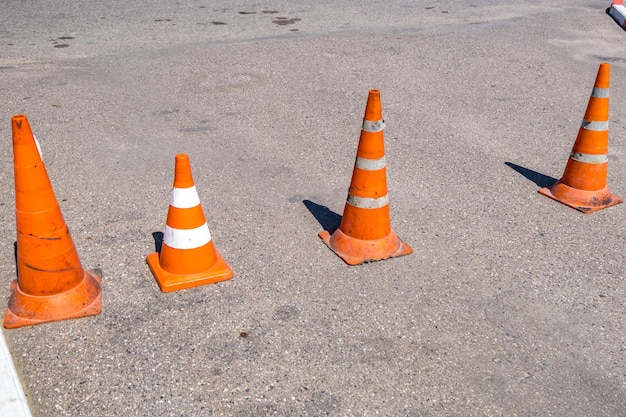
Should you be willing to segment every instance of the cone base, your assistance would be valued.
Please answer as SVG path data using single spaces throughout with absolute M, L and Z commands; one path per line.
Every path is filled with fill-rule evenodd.
M 98 269 L 90 271 L 84 271 L 84 279 L 76 286 L 65 292 L 49 296 L 33 296 L 25 293 L 20 290 L 18 281 L 12 281 L 11 286 L 11 293 L 4 321 L 4 327 L 10 329 L 70 319 L 80 318 L 99 314 L 102 310 L 101 301 L 101 273 Z
M 216 262 L 212 267 L 205 271 L 193 274 L 182 275 L 171 273 L 163 269 L 160 265 L 158 251 L 147 256 L 146 260 L 150 269 L 162 292 L 171 292 L 219 282 L 229 280 L 233 277 L 233 273 L 220 254 L 216 252 Z
M 320 232 L 319 236 L 327 246 L 349 265 L 358 265 L 366 262 L 377 261 L 410 254 L 413 250 L 410 246 L 400 240 L 393 230 L 386 237 L 376 240 L 361 240 L 353 238 L 345 234 L 338 228 L 332 235 L 327 231 Z
M 596 191 L 587 191 L 573 188 L 559 181 L 549 188 L 543 187 L 537 191 L 543 195 L 559 202 L 586 214 L 594 212 L 612 206 L 622 203 L 623 199 L 613 194 L 606 188 Z

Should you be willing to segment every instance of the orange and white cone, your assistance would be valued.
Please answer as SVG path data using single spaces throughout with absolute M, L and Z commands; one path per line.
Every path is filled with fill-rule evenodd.
M 623 28 L 626 29 L 626 8 L 623 4 L 623 0 L 614 0 L 608 10 L 608 14 Z
M 17 251 L 17 280 L 11 283 L 11 293 L 4 321 L 4 328 L 14 328 L 99 314 L 101 310 L 101 273 L 97 271 L 85 271 L 82 267 L 72 239 L 59 207 L 36 142 L 27 119 L 25 115 L 16 115 L 12 119 L 16 205 Z
M 215 248 L 193 180 L 189 158 L 186 154 L 178 154 L 175 158 L 175 174 L 173 187 L 160 254 L 156 252 L 147 256 L 147 262 L 162 292 L 170 292 L 223 281 L 231 279 L 233 275 L 232 271 Z
M 564 171 L 562 178 L 549 188 L 540 188 L 540 193 L 584 213 L 591 213 L 623 202 L 623 199 L 611 193 L 607 186 L 608 162 L 609 87 L 610 73 L 610 65 L 606 63 L 601 63 L 584 118 L 574 145 Z
M 384 147 L 384 124 L 379 90 L 370 90 L 366 107 L 350 188 L 339 228 L 332 233 L 326 230 L 319 233 L 320 238 L 340 257 L 350 266 L 409 254 L 413 251 L 408 245 L 400 240 L 391 227 L 386 175 L 386 167 Z

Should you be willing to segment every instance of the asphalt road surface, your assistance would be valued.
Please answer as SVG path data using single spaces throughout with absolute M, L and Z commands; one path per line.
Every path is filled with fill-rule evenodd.
M 103 270 L 103 311 L 99 316 L 3 331 L 34 416 L 547 416 L 626 416 L 626 204 L 585 215 L 536 193 L 561 176 L 589 100 L 599 62 L 612 64 L 608 188 L 626 198 L 626 33 L 605 12 L 611 1 L 471 1 L 403 0 L 351 2 L 154 1 L 50 2 L 0 1 L 0 218 L 0 286 L 4 310 L 15 271 L 15 206 L 10 119 L 14 114 L 26 114 L 42 147 L 44 163 L 84 267 Z M 415 252 L 409 256 L 351 267 L 330 251 L 316 233 L 336 225 L 346 199 L 369 89 L 381 90 L 392 228 Z M 234 271 L 233 280 L 169 294 L 160 292 L 144 258 L 156 249 L 153 235 L 163 230 L 172 186 L 175 154 L 187 153 L 215 246 Z

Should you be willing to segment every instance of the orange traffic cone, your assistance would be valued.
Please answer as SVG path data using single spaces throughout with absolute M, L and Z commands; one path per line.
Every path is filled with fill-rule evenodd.
M 621 198 L 611 193 L 606 184 L 608 169 L 608 137 L 610 65 L 606 63 L 601 63 L 584 118 L 574 145 L 564 171 L 562 178 L 549 188 L 540 188 L 540 193 L 584 213 L 590 213 L 624 202 Z
M 232 271 L 214 247 L 200 201 L 193 181 L 189 157 L 183 153 L 175 156 L 175 174 L 172 194 L 165 227 L 162 247 L 160 253 L 156 252 L 147 256 L 147 263 L 160 288 L 164 292 L 170 292 L 223 281 L 231 279 L 233 275 Z
M 364 262 L 381 260 L 409 254 L 413 251 L 408 245 L 401 241 L 391 228 L 389 206 L 387 191 L 384 145 L 384 125 L 379 90 L 370 90 L 361 132 L 352 179 L 340 226 L 332 235 L 327 231 L 320 232 L 319 236 L 337 255 L 350 265 L 356 265 Z
M 4 328 L 14 328 L 99 314 L 101 310 L 101 277 L 99 271 L 87 271 L 83 270 L 71 237 L 60 210 L 26 116 L 17 114 L 12 120 L 16 201 L 17 251 L 17 280 L 12 282 L 10 296 L 4 322 Z

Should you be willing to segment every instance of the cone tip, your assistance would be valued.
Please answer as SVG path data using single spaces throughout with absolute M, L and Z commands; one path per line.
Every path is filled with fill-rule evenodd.
M 382 119 L 382 108 L 380 96 L 380 91 L 376 89 L 369 89 L 368 99 L 365 111 L 364 119 L 370 121 L 375 122 Z
M 595 87 L 602 88 L 608 88 L 610 80 L 610 64 L 606 62 L 600 63 L 596 79 Z
M 193 180 L 189 158 L 187 154 L 177 154 L 175 157 L 175 169 L 174 182 L 173 187 L 178 188 L 188 188 L 194 186 L 194 182 Z
M 13 116 L 12 115 L 12 120 L 13 128 L 22 128 L 23 123 L 24 119 L 27 123 L 28 125 L 28 120 L 25 114 L 18 114 Z

